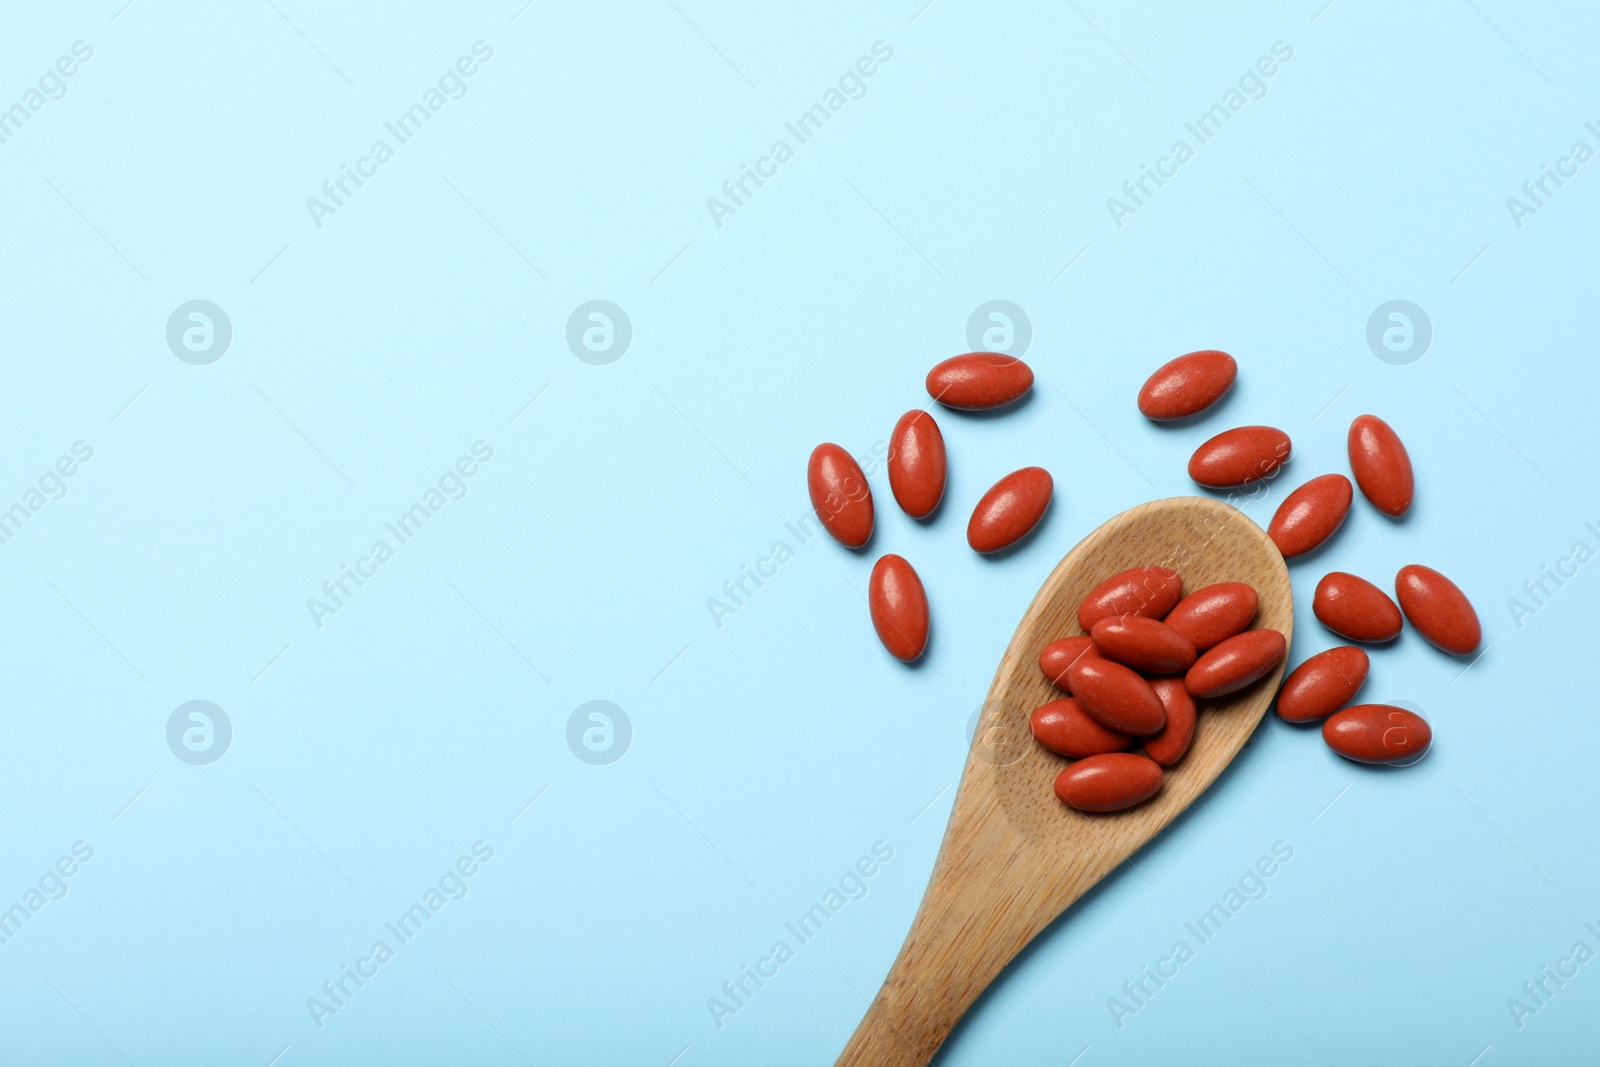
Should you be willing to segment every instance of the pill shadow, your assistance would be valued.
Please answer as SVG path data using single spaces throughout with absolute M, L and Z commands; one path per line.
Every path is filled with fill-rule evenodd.
M 874 637 L 884 658 L 894 665 L 915 672 L 919 672 L 929 669 L 938 670 L 931 666 L 931 658 L 937 647 L 938 630 L 930 616 L 929 633 L 922 652 L 915 660 L 909 662 L 900 660 L 889 652 L 878 639 L 874 629 Z
M 1236 398 L 1241 391 L 1241 385 L 1237 380 L 1225 395 L 1210 407 L 1184 418 L 1172 420 L 1146 420 L 1160 430 L 1166 432 L 1175 432 L 1194 427 L 1203 422 L 1224 416 L 1230 408 L 1237 407 Z M 1232 426 L 1218 426 L 1214 432 L 1219 433 Z
M 1437 733 L 1427 750 L 1421 757 L 1406 763 L 1386 764 L 1369 764 L 1344 757 L 1323 742 L 1321 735 L 1324 723 L 1336 713 L 1303 723 L 1285 721 L 1272 710 L 1267 714 L 1280 725 L 1298 733 L 1314 733 L 1318 744 L 1333 761 L 1335 765 L 1348 770 L 1353 774 L 1369 773 L 1376 775 L 1385 775 L 1409 769 L 1431 758 L 1437 749 Z M 1354 700 L 1346 707 L 1374 701 Z M 1424 717 L 1431 729 L 1432 722 Z
M 1051 504 L 1034 528 L 1013 544 L 995 552 L 986 554 L 980 553 L 980 557 L 987 563 L 997 563 L 1002 562 L 1023 551 L 1042 535 L 1042 531 L 1052 522 L 1053 516 L 1058 509 L 1053 499 Z
M 984 421 L 1004 417 L 1023 410 L 1035 401 L 1033 399 L 1038 390 L 1031 387 L 1023 395 L 1007 404 L 994 408 L 975 410 L 960 409 L 936 402 L 933 406 L 937 408 L 940 414 L 954 416 L 965 420 Z
M 949 502 L 952 496 L 951 487 L 954 480 L 947 460 L 945 487 L 937 504 L 927 515 L 921 517 L 905 516 L 921 527 L 929 527 L 950 507 Z M 906 513 L 900 508 L 902 514 Z
M 1310 564 L 1315 564 L 1319 558 L 1329 552 L 1349 524 L 1348 519 L 1336 531 L 1318 546 L 1305 553 L 1284 560 L 1293 573 L 1295 568 Z
M 1378 654 L 1405 647 L 1404 643 L 1407 639 L 1407 626 L 1403 624 L 1400 631 L 1395 637 L 1385 641 L 1377 642 L 1350 638 L 1336 632 L 1316 617 L 1313 610 L 1313 618 L 1320 634 L 1332 643 L 1328 647 L 1352 646 L 1360 649 L 1368 654 L 1369 659 Z
M 1413 516 L 1418 509 L 1415 497 L 1405 512 L 1397 516 L 1391 516 L 1373 507 L 1373 512 L 1382 520 L 1399 528 L 1403 528 L 1411 522 Z
M 1239 486 L 1218 488 L 1204 485 L 1191 479 L 1191 484 L 1211 498 L 1244 512 L 1246 506 L 1256 503 L 1259 498 L 1269 502 L 1280 478 L 1284 477 L 1294 460 L 1293 455 L 1271 474 Z M 1270 522 L 1270 517 L 1266 522 L 1258 523 L 1264 529 Z M 1276 506 L 1281 506 L 1281 499 Z

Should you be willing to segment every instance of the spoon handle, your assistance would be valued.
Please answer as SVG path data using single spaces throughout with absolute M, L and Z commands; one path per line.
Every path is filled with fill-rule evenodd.
M 966 833 L 948 837 L 905 943 L 861 1023 L 837 1061 L 836 1067 L 907 1067 L 927 1064 L 970 1005 L 1026 944 L 1051 922 L 1061 907 L 1063 874 L 1083 882 L 1067 889 L 1073 899 L 1098 881 L 1105 870 L 1049 871 L 1043 856 L 994 819 L 986 826 L 968 824 Z

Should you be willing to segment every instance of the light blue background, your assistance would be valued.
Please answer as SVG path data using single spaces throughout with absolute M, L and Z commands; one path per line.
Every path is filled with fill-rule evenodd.
M 1505 203 L 1599 119 L 1591 9 L 1475 0 L 1393 8 L 1359 0 L 1226 6 L 905 2 L 755 9 L 716 0 L 415 6 L 98 0 L 0 12 L 0 105 L 10 106 L 79 39 L 94 56 L 0 151 L 0 507 L 12 504 L 78 439 L 95 455 L 0 551 L 6 740 L 0 760 L 0 906 L 18 899 L 78 840 L 95 855 L 0 951 L 0 1058 L 14 1064 L 831 1063 L 898 950 L 936 855 L 974 712 L 1022 610 L 1057 559 L 1111 514 L 1148 499 L 1194 492 L 1183 466 L 1195 444 L 1229 425 L 1269 421 L 1293 435 L 1296 459 L 1248 513 L 1262 523 L 1294 484 L 1344 465 L 1348 420 L 1371 410 L 1400 430 L 1420 475 L 1416 509 L 1397 525 L 1359 501 L 1331 548 L 1296 566 L 1297 661 L 1332 642 L 1308 612 L 1317 577 L 1344 568 L 1386 584 L 1400 564 L 1424 561 L 1454 577 L 1480 608 L 1489 652 L 1467 672 L 1409 632 L 1377 654 L 1365 696 L 1416 702 L 1437 729 L 1431 758 L 1402 773 L 1360 769 L 1274 717 L 1196 809 L 1041 938 L 952 1036 L 946 1063 L 1572 1063 L 1591 1056 L 1600 964 L 1590 964 L 1519 1030 L 1506 1002 L 1600 921 L 1592 651 L 1600 569 L 1584 569 L 1519 628 L 1505 605 L 1600 520 L 1594 450 L 1593 248 L 1600 180 L 1593 162 L 1518 229 Z M 953 472 L 936 522 L 910 523 L 874 474 L 880 524 L 867 554 L 793 537 L 808 450 L 828 439 L 864 456 L 915 405 L 931 363 L 962 350 L 972 309 L 998 297 L 1026 309 L 1038 386 L 1021 409 L 990 420 L 940 412 Z M 480 439 L 495 458 L 335 616 L 313 624 L 306 603 Z M 304 205 L 480 39 L 494 59 L 320 229 Z M 1105 205 L 1279 40 L 1294 50 L 1266 88 L 1119 230 Z M 1122 1029 L 1106 1005 L 1279 840 L 1295 858 Z M 306 1004 L 480 839 L 495 857 L 320 1030 Z M 1040 534 L 1005 560 L 978 559 L 963 543 L 965 515 L 992 480 L 1027 463 L 1052 470 L 1058 494 Z M 894 58 L 736 214 L 714 225 L 705 204 L 880 40 Z M 1132 398 L 1153 366 L 1213 345 L 1239 357 L 1240 383 L 1214 418 L 1176 429 L 1145 423 Z M 875 643 L 861 593 L 881 551 L 905 553 L 928 585 L 936 631 L 926 666 L 907 670 Z M 706 1004 L 880 840 L 894 858 L 721 1029 Z M 166 348 L 167 316 L 197 297 L 224 307 L 235 334 L 222 360 L 191 367 Z M 1364 341 L 1372 309 L 1400 297 L 1426 309 L 1435 339 L 1419 363 L 1389 366 Z M 635 337 L 619 362 L 592 367 L 565 345 L 568 314 L 596 297 L 625 308 Z M 235 734 L 220 762 L 190 767 L 167 749 L 166 719 L 191 698 L 224 707 Z M 622 706 L 634 735 L 621 761 L 593 767 L 567 748 L 567 717 L 592 698 Z M 719 628 L 706 603 L 782 538 L 796 554 Z

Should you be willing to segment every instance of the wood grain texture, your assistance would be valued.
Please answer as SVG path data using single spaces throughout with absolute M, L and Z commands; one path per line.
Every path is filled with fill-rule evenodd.
M 1203 702 L 1193 746 L 1148 803 L 1122 812 L 1089 815 L 1069 808 L 1054 796 L 1053 780 L 1069 761 L 1034 744 L 1027 721 L 1033 709 L 1062 695 L 1043 678 L 1036 657 L 1051 640 L 1080 633 L 1075 609 L 1085 594 L 1107 576 L 1136 566 L 1163 565 L 1180 571 L 1186 593 L 1222 581 L 1244 581 L 1258 590 L 1260 605 L 1253 627 L 1275 629 L 1292 640 L 1293 602 L 1286 564 L 1266 533 L 1238 510 L 1217 500 L 1185 496 L 1147 503 L 1116 516 L 1080 542 L 1051 572 L 1018 626 L 988 694 L 939 856 L 911 931 L 880 990 L 838 1061 L 839 1067 L 927 1064 L 971 1003 L 1028 943 L 1084 893 L 1163 829 L 1204 791 L 1237 754 L 1260 721 L 1280 683 L 1285 664 L 1238 694 Z

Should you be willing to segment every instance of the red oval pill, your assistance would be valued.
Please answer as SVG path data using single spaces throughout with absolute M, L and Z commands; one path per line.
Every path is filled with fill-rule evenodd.
M 1036 741 L 1048 750 L 1067 757 L 1082 758 L 1125 749 L 1132 742 L 1130 737 L 1108 729 L 1084 712 L 1075 699 L 1069 697 L 1048 703 L 1035 710 L 1030 717 L 1031 730 Z
M 1349 459 L 1356 482 L 1367 499 L 1380 511 L 1391 516 L 1399 516 L 1409 509 L 1414 495 L 1414 476 L 1408 453 L 1395 431 L 1383 419 L 1365 413 L 1352 421 L 1348 436 Z
M 1312 479 L 1289 494 L 1274 514 L 1267 531 L 1285 559 L 1304 554 L 1321 545 L 1338 530 L 1347 516 L 1353 497 L 1353 490 L 1349 479 L 1335 472 Z
M 1177 674 L 1186 671 L 1196 660 L 1196 648 L 1190 640 L 1163 622 L 1138 616 L 1116 616 L 1099 620 L 1092 629 L 1091 636 L 1102 656 L 1148 674 Z
M 1099 657 L 1082 657 L 1067 671 L 1070 689 L 1084 711 L 1109 729 L 1135 736 L 1153 736 L 1165 726 L 1165 710 L 1159 698 L 1148 682 L 1128 667 Z
M 926 411 L 913 410 L 902 416 L 892 432 L 887 462 L 888 476 L 892 492 L 899 506 L 911 517 L 919 519 L 926 517 L 937 508 L 945 489 L 947 473 L 947 459 L 945 445 L 937 423 Z
M 1107 753 L 1080 760 L 1065 768 L 1056 779 L 1054 787 L 1057 797 L 1075 809 L 1087 812 L 1109 812 L 1131 807 L 1151 797 L 1161 788 L 1163 772 L 1161 766 L 1149 758 L 1129 753 Z
M 1039 660 L 1041 670 L 1047 680 L 1059 688 L 1070 691 L 1067 677 L 1069 669 L 1082 656 L 1100 656 L 1091 637 L 1074 636 L 1061 639 L 1047 645 L 1040 653 Z
M 1240 690 L 1260 679 L 1272 670 L 1285 655 L 1286 643 L 1282 633 L 1268 629 L 1257 629 L 1238 634 L 1223 641 L 1200 657 L 1184 678 L 1186 687 L 1193 696 L 1204 698 L 1223 696 Z
M 1396 577 L 1396 590 L 1400 607 L 1406 617 L 1426 639 L 1442 650 L 1457 655 L 1469 655 L 1478 648 L 1483 635 L 1477 614 L 1465 594 L 1449 579 L 1437 571 L 1414 563 L 1401 568 Z
M 1164 421 L 1182 418 L 1199 413 L 1217 402 L 1231 387 L 1237 376 L 1237 363 L 1228 353 L 1215 350 L 1200 350 L 1175 358 L 1156 370 L 1144 384 L 1138 396 L 1138 407 L 1142 414 L 1154 420 Z
M 1379 764 L 1398 764 L 1414 762 L 1422 757 L 1430 748 L 1432 736 L 1429 724 L 1415 713 L 1391 705 L 1369 704 L 1347 708 L 1333 715 L 1323 724 L 1322 733 L 1326 744 L 1340 755 L 1359 762 Z
M 1368 654 L 1360 648 L 1348 645 L 1335 647 L 1308 658 L 1288 676 L 1278 695 L 1276 706 L 1279 716 L 1288 722 L 1301 723 L 1313 721 L 1337 711 L 1349 702 L 1365 681 L 1370 665 Z
M 1039 523 L 1050 503 L 1053 490 L 1053 480 L 1048 471 L 1039 467 L 1025 467 L 1005 476 L 986 492 L 975 508 L 969 521 L 967 536 L 970 547 L 981 553 L 992 553 L 1012 545 L 1026 535 Z
M 1192 743 L 1197 719 L 1197 705 L 1181 678 L 1159 678 L 1151 681 L 1151 685 L 1163 703 L 1167 718 L 1166 725 L 1160 733 L 1144 740 L 1144 748 L 1147 755 L 1165 768 L 1181 761 Z
M 1258 595 L 1248 583 L 1226 582 L 1204 587 L 1185 597 L 1166 615 L 1163 621 L 1190 641 L 1199 653 L 1209 649 L 1227 638 L 1244 631 L 1257 613 Z
M 1267 426 L 1245 426 L 1225 431 L 1204 442 L 1193 454 L 1188 465 L 1188 473 L 1195 482 L 1210 488 L 1231 488 L 1245 485 L 1273 474 L 1290 458 L 1292 450 L 1290 438 L 1282 430 Z
M 1116 615 L 1135 615 L 1151 618 L 1163 618 L 1182 597 L 1182 578 L 1174 569 L 1158 566 L 1146 566 L 1123 571 L 1104 580 L 1086 595 L 1078 610 L 1078 624 L 1087 634 L 1100 619 Z
M 1313 613 L 1327 628 L 1347 639 L 1371 642 L 1386 642 L 1398 636 L 1402 626 L 1402 616 L 1397 606 L 1383 591 L 1371 582 L 1349 573 L 1334 571 L 1324 576 L 1315 589 L 1313 600 Z
M 859 548 L 867 543 L 873 530 L 874 514 L 871 490 L 859 465 L 849 453 L 836 444 L 824 443 L 813 449 L 808 464 L 808 486 L 811 502 L 824 527 L 836 540 L 850 548 Z
M 926 647 L 930 625 L 928 604 L 924 588 L 915 570 L 902 556 L 887 553 L 877 561 L 870 576 L 868 599 L 872 622 L 880 640 L 888 651 L 898 659 L 909 662 L 919 658 Z
M 947 359 L 936 365 L 927 375 L 925 384 L 930 395 L 946 406 L 962 410 L 985 410 L 1000 407 L 1015 401 L 1029 391 L 1035 378 L 1031 369 L 1019 359 L 998 353 L 974 352 Z

